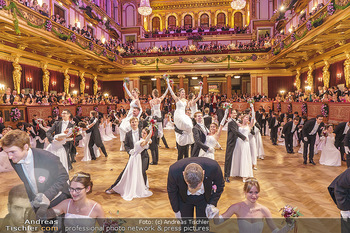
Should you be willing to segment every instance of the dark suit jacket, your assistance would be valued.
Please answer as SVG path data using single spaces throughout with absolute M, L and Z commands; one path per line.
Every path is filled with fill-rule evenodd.
M 134 149 L 134 143 L 132 135 L 132 131 L 128 131 L 125 136 L 125 140 L 124 143 L 125 149 L 130 156 L 130 150 Z M 147 150 L 148 149 L 146 149 L 141 152 L 141 157 L 149 157 Z M 141 137 L 141 129 L 139 129 L 139 140 Z
M 335 142 L 340 144 L 343 140 L 344 140 L 345 136 L 343 133 L 345 129 L 347 122 L 343 122 L 341 123 L 335 127 L 334 132 L 336 134 L 335 137 Z
M 60 191 L 68 197 L 70 195 L 68 189 L 68 182 L 69 177 L 65 169 L 57 156 L 54 155 L 50 152 L 40 149 L 32 148 L 34 163 L 34 170 L 35 178 L 38 190 L 39 193 L 43 193 L 51 201 Z M 34 201 L 35 195 L 32 191 L 25 175 L 21 164 L 15 164 L 10 160 L 11 164 L 20 178 L 23 182 L 25 186 L 30 201 Z
M 97 147 L 102 147 L 103 145 L 102 138 L 101 140 L 101 135 L 99 129 L 99 120 L 97 120 L 97 121 L 91 128 L 86 131 L 86 133 L 90 133 L 91 131 L 91 137 L 93 137 L 93 139 Z M 90 125 L 94 120 L 95 118 L 92 118 L 90 121 Z
M 62 121 L 57 121 L 55 122 L 54 122 L 53 126 L 46 132 L 46 136 L 51 144 L 52 140 L 53 142 L 54 137 L 56 134 L 60 134 L 62 129 Z M 71 120 L 68 124 L 67 129 L 70 128 L 71 128 L 75 125 L 71 123 Z
M 344 142 L 344 146 L 346 146 L 350 148 L 350 129 L 345 136 L 343 142 Z
M 310 133 L 313 129 L 316 123 L 316 118 L 314 118 L 312 119 L 307 121 L 304 125 L 302 129 L 302 136 L 303 138 L 309 136 Z M 322 121 L 318 128 L 316 134 L 317 132 L 320 136 L 321 134 L 322 129 L 320 128 L 324 127 L 324 123 Z
M 8 96 L 10 96 L 9 99 L 11 104 L 13 104 L 14 100 L 14 97 L 11 93 L 11 95 Z M 7 95 L 5 94 L 4 93 L 3 99 L 3 103 L 6 103 Z
M 337 206 L 340 210 L 346 211 L 350 210 L 350 168 L 346 170 L 333 180 L 331 184 L 329 185 L 328 190 L 333 200 Z
M 222 108 L 219 108 L 216 113 L 217 115 L 219 124 L 220 124 L 224 116 L 225 112 Z
M 202 149 L 206 152 L 210 148 L 204 144 L 206 140 L 206 135 L 200 125 L 196 124 L 192 129 L 194 139 L 194 143 L 195 142 L 192 150 L 191 151 L 191 157 L 198 157 L 201 148 Z
M 169 199 L 174 212 L 178 212 L 180 210 L 179 205 L 180 199 L 185 203 L 187 198 L 187 193 L 188 187 L 184 180 L 183 173 L 186 166 L 191 163 L 197 163 L 202 167 L 205 172 L 203 181 L 205 193 L 204 194 L 207 203 L 216 206 L 219 199 L 223 191 L 225 185 L 221 169 L 219 165 L 216 161 L 209 158 L 202 157 L 200 158 L 196 157 L 192 157 L 179 160 L 170 166 L 168 174 L 167 190 Z M 217 187 L 216 191 L 213 190 L 213 184 Z
M 294 132 L 298 130 L 299 123 L 297 126 L 296 126 L 293 132 L 291 132 L 293 125 L 293 121 L 289 121 L 291 122 L 287 122 L 284 126 L 282 131 L 282 135 L 283 134 L 287 137 L 288 137 L 292 136 Z
M 236 142 L 238 137 L 242 139 L 243 140 L 247 139 L 246 138 L 243 134 L 239 132 L 239 127 L 235 121 L 233 120 L 228 123 L 228 129 L 227 140 L 225 158 L 226 158 L 228 154 L 231 155 L 232 155 L 233 152 L 235 147 Z
M 212 124 L 212 117 L 208 115 L 209 116 L 204 116 L 203 121 L 204 119 L 204 124 L 209 130 L 210 126 L 211 122 Z

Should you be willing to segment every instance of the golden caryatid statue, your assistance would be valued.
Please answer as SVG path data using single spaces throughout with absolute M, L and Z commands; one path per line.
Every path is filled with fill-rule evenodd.
M 69 94 L 70 78 L 69 74 L 68 73 L 68 69 L 69 71 L 68 67 L 66 70 L 65 68 L 64 74 L 64 78 L 65 76 L 64 81 L 64 92 L 67 94 Z
M 98 90 L 98 86 L 97 75 L 94 75 L 94 79 L 93 80 L 94 82 L 93 87 L 94 95 L 96 95 Z
M 324 60 L 325 65 L 322 70 L 323 70 L 323 82 L 325 87 L 328 88 L 329 88 L 330 76 L 330 74 L 329 69 L 330 65 L 328 61 L 329 60 Z
M 346 87 L 349 87 L 350 85 L 350 53 L 347 53 L 346 55 L 346 59 L 344 63 L 344 74 L 346 83 Z
M 301 85 L 300 77 L 301 73 L 300 72 L 300 68 L 297 68 L 296 72 L 297 71 L 295 82 L 296 89 L 299 90 Z
M 79 73 L 81 81 L 80 84 L 80 93 L 83 94 L 84 94 L 85 88 L 85 80 L 84 76 L 85 72 L 81 72 Z
M 50 73 L 47 69 L 47 63 L 43 64 L 43 69 L 42 67 L 43 75 L 43 90 L 44 92 L 48 92 L 49 90 Z
M 307 74 L 307 82 L 308 86 L 312 89 L 313 85 L 313 74 L 312 76 L 313 70 L 313 64 L 310 63 L 308 67 L 309 69 L 308 73 Z
M 13 71 L 13 75 L 14 89 L 18 92 L 16 93 L 20 93 L 20 85 L 21 81 L 22 69 L 21 65 L 19 63 L 19 58 L 20 57 L 16 56 L 13 63 L 14 70 Z

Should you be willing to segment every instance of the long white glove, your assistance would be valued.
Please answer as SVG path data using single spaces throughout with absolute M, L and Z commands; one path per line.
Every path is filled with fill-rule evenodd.
M 344 146 L 345 152 L 347 154 L 349 154 L 350 151 L 348 146 Z
M 207 204 L 206 211 L 205 209 L 206 215 L 206 216 L 208 219 L 212 219 L 219 213 L 219 209 L 215 207 L 215 206 L 211 204 Z
M 130 98 L 132 95 L 130 91 L 129 91 L 125 82 L 123 83 L 123 87 L 124 87 L 126 92 L 129 96 Z
M 49 206 L 50 204 L 50 200 L 42 193 L 38 193 L 35 198 L 32 203 L 33 206 L 37 208 L 41 206 Z
M 133 150 L 132 148 L 129 152 L 130 156 L 134 156 L 135 152 L 134 148 Z
M 226 109 L 225 112 L 224 117 L 221 122 L 220 125 L 224 126 L 225 123 L 228 115 L 229 113 L 229 109 Z
M 214 153 L 215 151 L 215 149 L 213 147 L 209 147 L 208 150 L 209 153 Z

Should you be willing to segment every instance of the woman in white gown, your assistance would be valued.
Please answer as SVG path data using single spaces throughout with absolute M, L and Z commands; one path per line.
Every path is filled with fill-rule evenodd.
M 320 164 L 330 166 L 341 166 L 341 156 L 340 151 L 336 148 L 334 144 L 335 142 L 335 135 L 333 132 L 333 125 L 328 125 L 326 129 L 326 130 L 328 136 L 324 138 L 325 137 L 321 137 L 321 140 L 325 140 L 324 145 L 321 154 L 319 162 Z
M 165 115 L 165 119 L 166 118 L 164 121 L 165 125 L 164 129 L 167 130 L 173 130 L 174 128 L 174 122 L 172 121 L 171 114 L 169 113 Z
M 186 97 L 185 91 L 183 88 L 179 89 L 179 97 L 175 95 L 170 85 L 169 79 L 167 79 L 168 88 L 170 92 L 176 103 L 176 109 L 174 115 L 174 122 L 177 128 L 181 130 L 187 132 L 185 133 L 190 134 L 192 131 L 193 126 L 192 119 L 188 116 L 186 114 L 187 101 L 185 97 Z M 202 86 L 201 85 L 200 90 L 201 91 L 202 90 Z
M 63 166 L 66 170 L 67 172 L 69 171 L 68 166 L 68 160 L 67 153 L 64 147 L 63 146 L 66 142 L 67 138 L 67 134 L 62 133 L 62 134 L 55 135 L 55 139 L 44 149 L 52 153 L 58 157 L 59 157 L 60 160 Z
M 107 116 L 105 120 L 106 120 L 106 136 L 107 136 L 112 139 L 116 138 L 116 136 L 114 136 L 112 128 L 112 125 L 111 118 Z
M 257 170 L 257 165 L 258 151 L 257 144 L 255 136 L 255 131 L 256 127 L 255 126 L 255 121 L 254 124 L 251 129 L 251 132 L 249 134 L 249 142 L 251 154 L 253 167 L 254 170 Z
M 157 89 L 155 89 L 152 91 L 152 95 L 153 99 L 151 101 L 150 99 L 150 104 L 152 115 L 153 118 L 154 116 L 160 119 L 162 118 L 161 108 L 161 104 L 168 92 L 168 88 L 167 88 L 164 94 L 160 97 L 159 98 L 159 93 Z M 158 133 L 158 137 L 161 138 L 163 137 L 163 130 L 162 121 L 158 122 L 157 121 Z
M 256 142 L 257 150 L 258 154 L 258 158 L 263 160 L 264 158 L 265 153 L 264 152 L 264 148 L 262 140 L 262 137 L 260 131 L 258 127 L 254 127 L 254 129 L 255 135 L 254 135 Z
M 103 119 L 100 119 L 99 129 L 102 141 L 110 141 L 113 139 L 107 135 L 106 134 L 106 124 L 105 117 L 101 118 Z
M 91 132 L 90 133 L 86 133 L 86 130 L 94 125 L 94 123 L 91 124 L 87 126 L 86 124 L 88 123 L 84 122 L 79 122 L 78 126 L 81 128 L 82 128 L 82 135 L 83 139 L 80 141 L 83 141 L 84 149 L 84 156 L 82 160 L 80 161 L 91 161 L 91 156 L 90 151 L 88 145 L 90 140 Z M 95 143 L 93 147 L 96 158 L 100 157 L 100 152 L 98 147 L 97 147 Z
M 220 124 L 220 128 L 216 123 L 211 123 L 210 126 L 209 133 L 206 138 L 205 145 L 209 147 L 216 148 L 220 148 L 220 146 L 218 142 L 219 139 L 223 128 L 225 124 L 229 112 L 228 108 L 227 110 L 226 108 L 224 117 L 222 120 Z M 198 157 L 206 157 L 215 160 L 214 153 L 209 152 L 209 149 L 206 153 L 205 151 L 201 149 L 199 153 Z
M 150 197 L 153 193 L 147 189 L 149 188 L 145 184 L 142 172 L 142 165 L 141 152 L 147 148 L 151 142 L 152 130 L 153 127 L 150 127 L 151 129 L 144 128 L 141 133 L 142 139 L 134 144 L 134 153 L 130 156 L 121 178 L 117 185 L 113 187 L 110 191 L 110 193 L 119 193 L 124 200 L 130 201 L 134 198 Z
M 197 102 L 201 97 L 202 92 L 202 88 L 201 87 L 198 95 L 197 98 L 196 98 L 194 93 L 190 93 L 189 96 L 188 107 L 190 108 L 191 112 L 191 117 L 193 118 L 195 113 L 199 111 L 197 106 Z M 200 111 L 202 111 L 201 109 Z
M 235 148 L 233 152 L 232 161 L 232 165 L 230 173 L 231 178 L 236 176 L 243 177 L 243 183 L 249 177 L 253 177 L 252 158 L 250 149 L 249 136 L 250 131 L 254 123 L 255 118 L 255 114 L 254 109 L 252 104 L 250 104 L 252 111 L 252 117 L 250 122 L 249 119 L 249 114 L 242 115 L 242 124 L 239 125 L 239 132 L 246 136 L 246 140 L 244 142 L 242 139 L 238 138 L 236 142 Z
M 131 130 L 130 121 L 130 120 L 133 116 L 133 110 L 136 106 L 137 107 L 140 109 L 139 115 L 136 117 L 139 118 L 142 112 L 142 109 L 139 98 L 139 90 L 136 88 L 133 89 L 132 92 L 129 91 L 125 82 L 124 81 L 123 86 L 126 92 L 132 100 L 130 104 L 130 108 L 128 112 L 126 117 L 122 120 L 120 126 L 119 125 L 120 140 L 121 144 L 120 151 L 124 151 L 124 144 L 126 131 L 127 132 Z
M 294 224 L 290 225 L 286 224 L 282 229 L 277 228 L 272 218 L 272 215 L 270 211 L 267 207 L 257 203 L 259 196 L 260 190 L 260 186 L 257 180 L 248 178 L 245 184 L 243 190 L 245 194 L 245 200 L 231 205 L 222 215 L 217 214 L 214 220 L 214 224 L 219 224 L 230 218 L 234 213 L 238 219 L 237 221 L 239 230 L 240 233 L 262 233 L 264 226 L 264 218 L 266 222 L 272 233 L 286 233 L 294 228 Z

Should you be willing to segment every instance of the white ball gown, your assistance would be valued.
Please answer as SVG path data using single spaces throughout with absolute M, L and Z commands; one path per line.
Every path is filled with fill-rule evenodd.
M 110 137 L 112 139 L 117 137 L 115 136 L 114 136 L 112 128 L 112 122 L 108 122 L 107 124 L 106 122 L 106 136 Z
M 184 102 L 180 100 L 176 103 L 176 109 L 174 113 L 174 122 L 177 128 L 181 130 L 185 131 L 189 134 L 191 132 L 192 132 L 193 125 L 192 120 L 189 116 L 186 115 L 186 110 L 187 102 Z
M 102 141 L 110 141 L 113 139 L 107 135 L 106 134 L 106 129 L 104 125 L 105 125 L 105 124 L 101 122 L 100 126 L 99 124 L 99 129 Z
M 83 131 L 82 136 L 83 136 L 83 140 L 80 141 L 84 141 L 84 156 L 82 160 L 80 161 L 91 161 L 91 156 L 90 151 L 88 146 L 91 134 L 91 132 L 89 133 L 85 133 L 87 132 Z M 100 152 L 98 147 L 94 144 L 93 148 L 96 158 L 100 157 Z
M 130 108 L 126 117 L 122 120 L 120 125 L 119 128 L 120 137 L 120 141 L 123 142 L 125 141 L 125 136 L 126 132 L 131 131 L 130 120 L 133 116 L 133 109 L 139 106 L 136 103 L 136 99 L 134 99 L 130 104 Z M 136 117 L 139 118 L 142 112 L 142 109 L 140 109 L 140 114 Z
M 160 108 L 161 104 L 155 104 L 157 105 L 153 105 L 152 110 L 153 116 L 155 116 L 159 118 L 163 117 L 162 116 Z M 157 122 L 156 125 L 157 123 L 158 131 L 158 137 L 161 138 L 162 138 L 163 134 L 163 129 L 162 122 Z
M 341 166 L 341 155 L 339 150 L 334 146 L 335 139 L 334 135 L 330 135 L 324 139 L 325 141 L 321 154 L 319 162 L 320 164 L 330 166 Z
M 252 160 L 249 141 L 243 141 L 242 139 L 238 138 L 236 142 L 235 148 L 233 152 L 232 160 L 232 164 L 230 174 L 231 177 L 239 176 L 240 177 L 253 177 Z M 239 131 L 248 139 L 249 138 L 250 128 L 248 127 L 239 127 Z
M 68 160 L 67 153 L 64 147 L 62 146 L 66 143 L 66 139 L 65 139 L 61 141 L 54 140 L 44 149 L 52 153 L 58 157 L 59 157 L 60 160 L 63 166 L 66 170 L 68 173 Z M 58 136 L 62 135 L 62 136 L 67 134 L 60 134 L 56 136 Z
M 258 152 L 256 140 L 255 135 L 254 135 L 250 133 L 249 134 L 249 142 L 251 154 L 252 159 L 252 163 L 253 165 L 257 165 Z M 255 126 L 254 128 L 256 128 Z
M 144 140 L 142 139 L 134 144 L 134 154 L 130 156 L 127 164 L 123 174 L 120 180 L 117 185 L 113 187 L 113 190 L 121 195 L 124 200 L 130 201 L 134 198 L 150 197 L 153 193 L 147 189 L 149 188 L 145 184 L 142 172 L 142 165 L 141 152 L 148 148 L 148 144 L 142 147 L 141 144 Z
M 239 230 L 240 233 L 262 233 L 264 226 L 264 222 L 259 220 L 259 221 L 250 222 L 250 221 L 243 219 L 238 219 L 237 222 Z
M 214 137 L 215 136 L 210 135 L 206 137 L 206 140 L 204 144 L 209 147 L 216 148 L 219 146 L 220 146 L 218 142 Z M 214 153 L 208 152 L 210 151 L 205 152 L 205 151 L 201 149 L 199 153 L 198 157 L 205 157 L 210 158 L 214 160 L 215 160 L 214 154 L 215 152 L 214 150 Z
M 174 123 L 173 123 L 171 118 L 169 115 L 168 118 L 164 120 L 165 127 L 163 128 L 166 130 L 173 130 L 174 128 Z
M 255 135 L 254 135 L 256 142 L 257 150 L 258 154 L 258 158 L 260 159 L 264 159 L 264 154 L 265 156 L 263 143 L 262 141 L 262 137 L 260 131 L 257 127 L 254 127 Z

